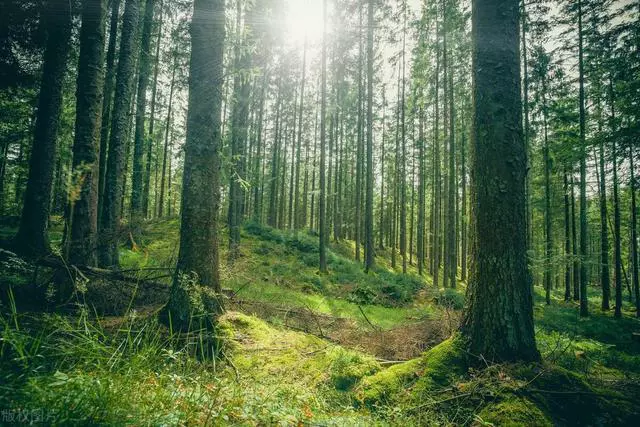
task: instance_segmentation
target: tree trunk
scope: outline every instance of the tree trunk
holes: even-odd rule
[[[609,248],[608,229],[606,183],[605,165],[604,152],[604,143],[600,140],[599,149],[599,155],[600,159],[599,163],[600,175],[600,207],[601,229],[601,273],[602,301],[601,310],[610,310],[610,285],[609,262]]]
[[[241,182],[246,179],[245,172],[245,150],[248,131],[248,121],[251,81],[249,70],[251,64],[249,52],[241,52],[240,42],[250,45],[253,43],[249,37],[251,31],[249,24],[253,16],[250,10],[245,10],[244,28],[241,28],[241,2],[237,1],[237,37],[235,49],[235,69],[231,126],[231,156],[232,166],[230,171],[228,224],[229,232],[229,249],[228,258],[231,263],[240,255],[240,230],[245,192]]]
[[[417,226],[418,230],[417,245],[417,261],[418,273],[421,277],[424,273],[424,268],[425,252],[424,254],[425,242],[424,238],[425,232],[425,190],[426,176],[424,126],[424,114],[423,107],[420,105],[419,118],[419,132],[418,145],[419,167],[418,200],[418,217]]]
[[[374,72],[373,67],[374,57],[373,59],[374,51],[373,45],[374,11],[373,0],[368,0],[368,20],[367,51],[367,129],[366,164],[366,186],[365,209],[365,271],[368,272],[373,268],[375,261],[373,229],[373,188],[374,184],[373,173],[373,84]]]
[[[51,250],[49,239],[47,234],[56,155],[57,136],[63,95],[63,87],[70,44],[72,22],[71,7],[68,0],[47,0],[42,21],[48,35],[44,56],[39,98],[30,158],[28,177],[19,229],[13,241],[16,250],[23,255],[30,257],[37,257],[49,254]]]
[[[80,54],[78,67],[75,139],[73,149],[73,167],[74,175],[78,181],[75,185],[80,186],[73,191],[78,197],[70,197],[70,239],[66,248],[68,263],[96,267],[98,187],[99,161],[102,98],[104,86],[104,58],[106,1],[83,0],[82,25],[80,36]]]
[[[138,0],[127,0],[125,6],[116,79],[115,92],[108,152],[104,197],[100,224],[99,263],[101,267],[117,267],[119,263],[118,249],[119,231],[121,216],[121,205],[124,188],[124,172],[127,153],[127,129],[129,122],[129,113],[132,103],[133,89],[132,84],[135,72],[136,35],[138,22]]]
[[[150,203],[150,188],[151,174],[152,152],[154,144],[155,122],[155,118],[157,102],[158,76],[159,72],[160,52],[163,24],[163,0],[160,0],[159,9],[158,32],[156,40],[156,46],[154,62],[154,69],[153,82],[151,94],[151,108],[149,120],[149,125],[147,147],[145,179],[143,193],[145,203],[143,209],[146,217],[152,217],[156,212],[158,205],[158,179],[157,175],[158,169],[158,161],[156,161],[155,168],[155,199],[153,204]],[[149,210],[150,204],[154,210]]]
[[[407,244],[406,203],[406,127],[405,118],[406,102],[405,95],[406,63],[405,59],[407,22],[407,10],[406,0],[403,0],[403,27],[402,60],[401,103],[400,107],[401,125],[401,144],[402,152],[401,156],[400,181],[400,237],[400,241],[399,246],[402,259],[402,268],[403,274],[407,274]]]
[[[173,283],[167,308],[174,326],[185,329],[190,323],[192,314],[197,310],[188,292],[181,280],[181,274],[196,274],[198,283],[212,291],[213,297],[206,300],[205,310],[210,314],[220,313],[223,309],[222,300],[218,298],[221,292],[219,273],[218,214],[220,199],[220,152],[222,144],[221,121],[224,40],[225,36],[224,0],[195,0],[191,31],[191,51],[187,129],[184,164],[180,242],[176,276]]]
[[[321,273],[327,273],[327,269],[326,246],[327,242],[326,207],[326,172],[325,168],[326,158],[326,140],[327,88],[327,30],[328,0],[323,0],[323,35],[321,61],[321,89],[320,136],[320,172],[319,215],[319,269]]]
[[[132,182],[131,205],[131,222],[136,228],[145,214],[145,208],[148,204],[148,194],[144,195],[144,169],[145,130],[146,98],[150,74],[150,52],[151,30],[153,19],[155,0],[145,0],[145,7],[140,47],[139,68],[137,91],[137,98],[135,124],[134,149],[132,168],[133,169]]]
[[[169,140],[171,124],[172,124],[172,118],[173,100],[175,84],[175,76],[177,68],[177,59],[175,56],[172,72],[168,105],[166,122],[162,169],[158,213],[158,217],[161,218],[164,216],[164,205],[166,182],[166,177],[167,159],[172,153]],[[177,55],[177,51],[173,53]]]
[[[109,133],[111,121],[112,105],[113,95],[115,80],[115,67],[116,49],[120,4],[121,0],[112,0],[110,23],[110,30],[108,46],[106,57],[106,75],[104,83],[103,96],[102,118],[101,123],[99,169],[98,200],[98,224],[101,223],[102,208],[104,196],[107,165],[107,157],[109,145]]]
[[[580,219],[580,316],[585,317],[589,315],[588,306],[587,286],[588,282],[587,269],[587,253],[588,249],[587,228],[587,207],[586,184],[586,156],[587,158],[585,129],[586,123],[584,76],[583,43],[582,12],[582,0],[578,0],[578,15],[579,73],[579,99],[580,121],[580,201],[579,205]]]
[[[565,293],[564,298],[565,302],[569,302],[571,299],[571,264],[569,260],[571,257],[571,233],[570,229],[571,225],[570,213],[569,190],[569,185],[566,168],[563,173],[564,183],[564,223],[565,239],[564,244],[565,254]]]
[[[517,0],[475,0],[472,17],[473,28],[472,33],[474,86],[473,91],[474,112],[471,167],[472,261],[468,292],[468,305],[464,313],[461,331],[468,340],[470,352],[490,360],[539,360],[534,334],[532,297],[527,263],[526,242],[526,154],[522,131],[522,107],[520,87],[519,28],[519,9]]]
[[[548,130],[548,113],[546,95],[547,90],[546,75],[542,76],[542,100],[543,130],[544,144],[543,151],[544,173],[545,199],[545,251],[544,274],[544,283],[546,304],[551,305],[551,270],[552,266],[551,262],[553,246],[552,225],[551,196],[551,182],[550,178],[551,172],[551,163]]]

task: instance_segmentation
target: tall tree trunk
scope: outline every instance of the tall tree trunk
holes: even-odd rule
[[[78,68],[75,140],[73,148],[73,167],[74,175],[78,181],[75,185],[80,186],[73,191],[78,197],[70,197],[70,239],[66,248],[67,260],[73,264],[96,266],[97,262],[96,250],[97,234],[98,182],[102,99],[104,84],[104,58],[106,1],[83,0],[82,23],[80,38],[80,52]]]
[[[131,221],[135,228],[139,226],[139,222],[146,215],[146,206],[148,206],[148,195],[144,191],[144,154],[146,142],[145,133],[146,97],[150,74],[150,56],[151,34],[155,4],[155,0],[145,0],[145,6],[143,24],[140,47],[139,67],[135,124],[134,149],[132,168],[133,172],[132,179],[131,208]]]
[[[173,99],[175,86],[175,81],[177,66],[177,52],[175,52],[174,63],[173,63],[169,97],[165,130],[165,136],[162,167],[160,191],[158,211],[158,217],[162,218],[164,215],[164,205],[166,182],[166,177],[167,159],[171,154],[171,149],[169,139],[172,120]]]
[[[572,170],[571,177],[571,200],[572,222],[572,245],[573,267],[573,300],[577,302],[580,298],[580,264],[578,254],[577,223],[576,216],[576,209],[575,202],[576,198],[575,193],[575,188],[574,175]]]
[[[301,80],[300,101],[298,123],[298,130],[296,146],[295,173],[295,183],[294,206],[295,218],[294,225],[294,229],[298,229],[302,228],[304,215],[302,211],[300,191],[300,180],[301,158],[301,148],[303,133],[303,124],[304,102],[306,78],[307,39],[305,38],[303,51],[302,74]]]
[[[418,144],[419,168],[418,199],[417,244],[417,261],[418,273],[421,277],[424,273],[424,265],[425,255],[424,251],[425,245],[425,241],[424,237],[425,233],[425,219],[426,215],[425,210],[425,191],[426,175],[425,154],[424,115],[423,106],[420,106],[419,117],[419,131]]]
[[[437,290],[439,287],[439,280],[441,236],[440,232],[441,226],[441,170],[440,147],[439,122],[439,116],[440,64],[440,54],[439,43],[436,43],[436,63],[434,96],[435,94],[434,107],[434,180],[434,217],[433,226],[434,230],[432,255],[433,261],[433,285]],[[439,39],[439,26],[436,22],[436,39]]]
[[[121,214],[121,204],[124,191],[124,172],[127,153],[127,142],[129,118],[129,111],[132,105],[133,89],[132,85],[135,72],[135,56],[137,40],[138,11],[138,0],[127,0],[125,6],[115,87],[115,92],[108,152],[103,205],[100,224],[99,263],[102,267],[117,267],[119,263],[118,249]]]
[[[274,141],[272,145],[272,156],[270,176],[270,190],[269,197],[268,224],[272,227],[277,227],[277,200],[279,152],[280,128],[281,126],[280,121],[282,98],[281,77],[278,86],[278,92],[276,101],[275,124],[275,130]]]
[[[580,139],[580,201],[579,205],[580,217],[580,316],[585,317],[589,315],[588,306],[587,286],[588,282],[587,269],[588,242],[587,235],[587,207],[586,184],[586,159],[587,155],[586,146],[586,138],[585,134],[586,130],[585,93],[584,84],[584,63],[583,40],[583,27],[582,0],[578,0],[578,17],[579,81]]]
[[[327,242],[326,207],[326,172],[325,168],[326,158],[326,140],[327,88],[327,30],[328,0],[323,0],[323,35],[321,61],[321,89],[320,136],[320,172],[319,215],[319,269],[321,273],[327,273],[327,269],[326,246]]]
[[[455,126],[454,103],[453,68],[449,62],[447,44],[448,22],[449,12],[447,8],[448,1],[444,0],[444,33],[443,38],[444,42],[443,55],[443,67],[445,71],[445,79],[448,79],[448,88],[449,92],[448,97],[449,119],[449,166],[448,185],[447,242],[447,258],[449,266],[449,277],[445,277],[445,281],[448,280],[451,288],[455,288],[457,283],[456,275],[457,271],[456,210],[456,197],[457,189],[456,184],[455,149]]]
[[[615,306],[614,317],[618,318],[622,317],[622,274],[621,231],[621,220],[619,190],[618,167],[618,154],[617,143],[614,137],[612,150],[613,164],[613,191],[614,223],[614,239],[615,291]],[[616,124],[614,82],[610,77],[609,84],[609,92],[611,108],[611,112],[610,125],[614,131]]]
[[[553,247],[552,232],[551,190],[551,182],[550,178],[551,172],[551,163],[548,130],[548,114],[546,96],[546,76],[543,76],[542,89],[543,130],[544,144],[543,150],[545,194],[545,251],[544,274],[545,300],[547,305],[551,305],[551,260]]]
[[[48,35],[44,55],[41,83],[32,144],[27,183],[19,228],[13,242],[16,250],[27,257],[37,257],[49,254],[51,250],[49,239],[47,234],[56,155],[56,146],[60,112],[62,108],[63,86],[70,44],[72,23],[71,7],[68,0],[48,0],[45,5],[45,12],[42,18]]]
[[[403,0],[403,26],[402,59],[401,106],[401,110],[400,114],[401,118],[401,145],[402,149],[401,160],[400,187],[400,241],[399,245],[402,258],[402,270],[405,275],[407,272],[407,244],[406,203],[406,125],[405,121],[406,103],[405,95],[406,75],[406,62],[405,58],[406,44],[407,18],[407,10],[406,0]]]
[[[224,0],[195,0],[191,31],[191,51],[187,129],[182,190],[180,244],[177,266],[177,272],[197,274],[198,284],[210,289],[216,298],[206,297],[205,310],[213,314],[222,312],[222,301],[218,296],[221,291],[219,272],[218,215],[220,200],[220,152],[222,144],[221,121],[224,41],[225,35]],[[181,274],[177,274],[174,280],[167,308],[174,326],[184,330],[190,325],[192,315],[195,310],[189,291],[182,282]]]
[[[380,159],[381,165],[380,169],[381,177],[380,205],[379,222],[379,250],[384,250],[384,231],[385,217],[384,213],[385,207],[385,176],[384,172],[385,164],[385,148],[386,126],[386,100],[385,87],[383,84],[382,93],[382,133],[380,149]]]
[[[565,240],[564,244],[565,254],[565,293],[564,298],[565,302],[569,302],[571,299],[571,264],[568,260],[572,257],[571,250],[571,233],[570,229],[571,225],[569,195],[569,185],[566,168],[564,171],[564,210]]]
[[[468,305],[463,315],[462,332],[467,338],[470,352],[489,360],[535,360],[539,358],[534,335],[532,294],[530,290],[527,264],[526,241],[526,154],[522,131],[522,102],[520,90],[519,27],[519,9],[517,0],[475,0],[472,14],[472,53],[474,79],[473,96],[474,110],[471,169],[472,255],[471,271],[468,292]]]
[[[242,2],[237,1],[237,31],[236,44],[234,49],[235,61],[234,91],[231,124],[231,153],[232,167],[230,172],[228,224],[229,230],[229,248],[228,258],[231,263],[240,255],[240,230],[245,192],[241,182],[246,179],[245,172],[246,159],[245,161],[246,142],[248,133],[248,122],[251,80],[248,70],[251,66],[251,59],[248,52],[242,52],[241,43],[252,45],[252,41],[249,37],[250,31],[249,22],[254,18],[251,9],[245,11],[244,29],[241,20],[242,8]]]
[[[151,173],[152,153],[154,144],[155,122],[156,107],[157,103],[158,80],[160,56],[160,52],[163,24],[163,0],[160,0],[159,8],[158,31],[156,42],[156,46],[154,61],[154,66],[153,83],[151,93],[151,108],[149,120],[148,138],[147,142],[146,171],[144,177],[143,199],[145,203],[143,207],[146,217],[151,217],[156,214],[158,205],[157,201],[158,197],[158,181],[157,177],[158,167],[158,161],[155,162],[155,199],[153,204],[150,203],[150,191]],[[152,211],[148,210],[150,205],[152,206]]]
[[[609,262],[609,248],[608,229],[606,183],[605,165],[604,152],[604,144],[601,140],[599,146],[600,188],[600,207],[601,229],[601,273],[602,301],[601,310],[610,310],[610,285]]]
[[[258,125],[256,147],[256,154],[254,162],[253,181],[253,196],[254,200],[253,213],[254,221],[261,223],[262,217],[262,206],[260,202],[260,188],[263,182],[263,177],[261,173],[260,168],[262,161],[263,135],[264,113],[266,92],[268,83],[267,73],[265,69],[264,73],[261,93],[260,98],[260,106],[258,118]]]
[[[461,158],[462,192],[461,196],[462,200],[461,213],[461,280],[466,282],[467,278],[468,231],[467,195],[467,180],[466,157],[466,139],[465,141],[466,130],[463,119],[461,138]]]
[[[111,121],[112,105],[115,80],[115,63],[120,4],[121,0],[112,0],[108,48],[106,56],[106,74],[104,83],[100,143],[99,172],[98,197],[98,224],[101,223],[102,208],[104,196],[105,188],[107,164],[107,157],[109,145],[109,133]]]
[[[354,222],[355,238],[355,260],[360,262],[360,247],[362,239],[361,233],[362,215],[361,211],[362,207],[362,189],[364,137],[363,96],[364,96],[363,79],[363,73],[364,63],[363,65],[364,51],[362,38],[362,30],[364,26],[363,15],[363,4],[365,0],[360,0],[359,5],[359,17],[358,44],[359,48],[358,59],[358,96],[357,100],[358,104],[357,131],[356,168],[355,205],[355,218]]]
[[[373,188],[374,184],[373,173],[373,88],[374,68],[373,70],[374,54],[373,42],[374,34],[374,11],[373,0],[368,0],[368,15],[367,56],[367,130],[366,163],[366,186],[365,209],[365,271],[368,272],[373,268],[375,260],[373,229]]]
[[[531,204],[531,168],[530,125],[529,102],[529,91],[528,52],[526,36],[527,34],[527,22],[526,1],[522,0],[521,5],[522,10],[521,19],[522,62],[523,70],[523,94],[524,98],[523,102],[524,112],[524,140],[527,157],[526,199],[527,221],[526,225],[527,235],[527,250],[531,250],[533,243],[533,210]]]

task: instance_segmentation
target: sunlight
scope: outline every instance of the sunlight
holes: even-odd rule
[[[286,33],[287,37],[292,44],[303,44],[306,37],[311,44],[322,39],[323,27],[322,17],[323,15],[323,5],[322,0],[287,0],[286,23]]]

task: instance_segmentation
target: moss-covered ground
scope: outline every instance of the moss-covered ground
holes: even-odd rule
[[[135,245],[120,248],[123,268],[132,277],[153,278],[155,288],[137,288],[121,297],[123,287],[89,283],[75,295],[83,304],[63,315],[21,311],[5,298],[0,309],[0,407],[6,415],[25,415],[49,425],[420,425],[636,425],[640,415],[640,341],[640,322],[627,311],[621,320],[599,310],[598,289],[592,289],[590,318],[578,318],[576,302],[563,303],[561,290],[554,291],[552,306],[545,306],[541,293],[535,292],[536,337],[543,361],[536,364],[493,364],[466,354],[463,339],[454,332],[464,301],[464,282],[455,290],[434,290],[429,277],[420,278],[412,265],[407,276],[390,267],[387,251],[379,251],[376,270],[366,275],[353,259],[354,246],[349,242],[334,243],[330,247],[328,276],[317,272],[317,236],[307,232],[284,232],[250,223],[243,228],[241,257],[228,264],[224,250],[221,257],[228,312],[220,318],[216,331],[196,331],[188,335],[176,333],[158,323],[155,314],[163,303],[177,254],[178,222],[173,220],[148,223]],[[24,285],[31,278],[29,267],[4,262],[0,284]],[[54,226],[54,244],[59,243],[60,230]]]

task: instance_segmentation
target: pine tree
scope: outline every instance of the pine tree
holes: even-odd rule
[[[68,0],[47,0],[45,4],[43,24],[47,34],[47,39],[42,69],[42,75],[30,157],[28,177],[19,229],[13,241],[14,248],[23,255],[30,257],[38,257],[48,255],[51,251],[48,233],[48,227],[57,145],[57,138],[63,93],[63,81],[65,76],[72,29],[71,7]],[[17,196],[21,193],[17,191]]]
[[[104,79],[104,57],[106,4],[104,0],[95,1],[84,0],[82,6],[82,26],[80,36],[80,57],[78,66],[76,120],[75,139],[73,149],[73,171],[78,180],[77,198],[71,196],[68,222],[70,230],[70,234],[66,250],[68,262],[75,264],[96,266],[98,186],[100,137]]]
[[[539,358],[534,335],[532,296],[528,284],[526,245],[526,205],[525,201],[526,155],[522,130],[522,107],[520,87],[519,28],[519,5],[517,0],[478,0],[474,3],[473,16],[474,129],[472,144],[471,172],[472,254],[473,258],[468,291],[468,305],[463,316],[462,333],[468,338],[470,351],[489,360],[534,360]],[[503,262],[495,263],[498,258]]]

